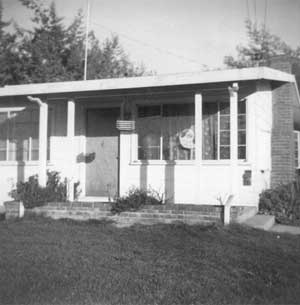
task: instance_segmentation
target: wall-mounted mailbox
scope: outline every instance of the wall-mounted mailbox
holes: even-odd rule
[[[245,170],[243,176],[243,185],[246,186],[250,186],[252,182],[251,179],[252,181],[251,177],[252,179],[252,171],[250,170]]]

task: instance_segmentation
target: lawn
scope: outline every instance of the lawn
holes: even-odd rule
[[[108,222],[79,222],[63,220],[59,221],[42,218],[29,218],[19,221],[0,221],[0,304],[96,304],[107,305],[116,304],[141,305],[160,304],[164,305],[187,304],[300,304],[300,236],[280,235],[236,226],[225,227],[215,226],[160,225],[148,226],[137,225],[129,228],[117,228]]]

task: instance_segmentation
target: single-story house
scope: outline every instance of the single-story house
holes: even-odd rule
[[[73,186],[78,182],[81,189],[80,200],[108,201],[117,195],[123,195],[132,187],[149,188],[164,195],[165,201],[173,203],[211,205],[223,203],[230,197],[232,205],[245,206],[257,206],[260,192],[273,185],[292,180],[299,162],[300,101],[296,79],[292,71],[282,72],[281,62],[277,62],[279,70],[268,67],[260,67],[167,75],[36,84],[6,86],[0,89],[0,202],[10,199],[8,194],[17,181],[24,180],[34,174],[38,174],[40,185],[46,185],[46,170],[56,170],[69,180],[69,199],[73,200]]]

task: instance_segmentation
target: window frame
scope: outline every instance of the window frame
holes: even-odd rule
[[[138,134],[135,130],[131,135],[131,153],[130,151],[131,158],[130,165],[134,165],[139,166],[144,164],[149,165],[173,165],[194,166],[196,161],[195,159],[189,160],[138,160]],[[132,113],[132,117],[135,121],[138,117],[138,106],[151,106],[167,104],[185,104],[195,103],[193,97],[189,97],[185,96],[180,101],[177,97],[173,99],[171,98],[166,98],[166,102],[159,103],[156,99],[137,100],[133,102]],[[245,159],[238,159],[238,165],[250,165],[249,156],[250,155],[249,151],[251,143],[249,142],[250,132],[249,125],[250,121],[249,116],[250,115],[249,111],[248,98],[243,98],[238,101],[239,102],[244,100],[245,104],[246,129],[245,138],[246,136],[245,153]],[[208,166],[213,166],[217,165],[224,166],[228,166],[230,163],[230,159],[203,159],[201,151],[201,161],[203,165]],[[214,102],[211,98],[207,101],[202,101],[202,107],[205,102]],[[220,100],[221,103],[225,101]],[[237,147],[239,146],[237,142]],[[196,114],[195,117],[196,120]]]
[[[223,147],[227,147],[231,148],[231,141],[229,145],[221,145],[220,137],[221,131],[227,131],[220,128],[221,116],[225,114],[220,114],[221,110],[220,104],[225,103],[229,104],[229,110],[230,108],[230,101],[228,101],[220,99],[221,100],[203,101],[203,106],[206,102],[206,104],[215,103],[217,104],[217,138],[217,158],[215,159],[204,159],[203,156],[203,146],[202,149],[202,160],[204,163],[221,162],[228,162],[232,159],[221,159],[220,156],[220,150],[221,146]],[[245,125],[245,129],[241,129],[237,128],[237,131],[239,135],[239,131],[244,131],[245,133],[245,144],[239,144],[237,141],[237,149],[242,146],[245,147],[245,158],[238,158],[238,162],[247,162],[248,158],[248,129],[249,131],[248,124],[248,111],[247,100],[248,99],[244,98],[240,100],[239,99],[238,103],[243,102],[245,103],[245,113],[237,113],[237,127],[238,127],[239,120],[239,116],[244,115],[246,120]],[[228,115],[227,113],[225,116],[229,116],[229,123],[230,121],[230,111]],[[202,125],[203,123],[203,118],[204,114],[202,110]],[[204,142],[202,137],[202,143]],[[237,152],[237,157],[238,155],[238,150]],[[229,131],[230,133],[230,129],[229,127]],[[202,136],[203,138],[203,134],[202,132]],[[203,129],[203,124],[202,127]]]
[[[20,163],[20,162],[26,164],[36,164],[39,162],[39,158],[36,160],[32,160],[32,137],[31,135],[28,139],[28,159],[26,160],[9,160],[9,128],[7,128],[6,135],[6,160],[0,160],[0,164],[10,165],[14,165]],[[51,135],[53,134],[54,122],[54,111],[52,107],[48,107],[48,122],[49,122],[50,119],[50,129],[48,124],[47,155],[47,162],[51,162]],[[7,119],[9,119],[10,118],[12,113],[24,111],[28,110],[29,111],[37,110],[38,112],[39,113],[39,108],[33,107],[21,106],[23,107],[8,107],[0,108],[0,113],[6,113],[7,115]],[[38,115],[38,133],[39,131],[39,114]],[[39,153],[39,148],[38,151]]]
[[[154,159],[144,160],[138,158],[139,143],[137,130],[132,134],[133,138],[132,137],[132,142],[131,163],[134,164],[190,164],[194,164],[195,160],[195,152],[192,153],[193,159],[189,159],[185,160],[184,159],[168,160],[163,159],[163,131],[161,125],[160,132],[160,159]],[[190,97],[184,96],[180,98],[177,97],[173,98],[166,98],[161,101],[153,100],[149,103],[145,103],[144,101],[135,102],[133,105],[133,117],[135,121],[139,118],[138,113],[138,107],[150,107],[159,106],[160,108],[160,114],[152,117],[163,118],[163,109],[164,105],[171,105],[175,104],[179,105],[183,105],[185,104],[193,106],[193,110],[195,111],[194,104],[194,100]],[[195,113],[194,114],[194,123],[195,121]]]

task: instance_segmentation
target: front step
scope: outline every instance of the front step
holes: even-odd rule
[[[248,219],[244,222],[245,225],[258,229],[266,230],[267,231],[271,229],[274,226],[275,222],[275,217],[271,215],[256,215]]]

